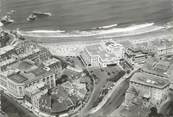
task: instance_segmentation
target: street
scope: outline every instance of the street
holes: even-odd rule
[[[129,81],[131,77],[135,73],[139,70],[139,67],[137,67],[129,74],[127,74],[120,79],[119,80],[110,92],[111,93],[109,93],[105,96],[103,100],[97,107],[92,109],[92,111],[90,111],[90,114],[94,114],[95,115],[99,114],[103,115],[107,116],[106,115],[111,113],[112,112],[120,106],[124,100],[125,94],[129,86]]]
[[[98,96],[99,98],[100,92],[101,92],[103,87],[107,81],[106,82],[107,76],[105,75],[104,77],[103,74],[100,75],[103,75],[99,77],[101,77],[99,83],[95,85],[94,89],[88,102],[85,106],[80,113],[80,117],[84,117],[91,108],[92,108],[93,104],[97,99]]]
[[[106,105],[105,103],[101,109],[100,109],[95,113],[93,113],[94,116],[98,116],[96,115],[100,116],[100,115],[104,117],[111,113],[112,112],[120,106],[124,100],[125,93],[129,86],[129,82],[128,80],[130,79],[123,79],[123,80],[116,88],[109,99],[107,100]]]

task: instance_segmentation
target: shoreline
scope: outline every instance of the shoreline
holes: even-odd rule
[[[112,39],[116,41],[135,40],[145,39],[154,38],[171,38],[169,37],[173,38],[173,29],[166,29],[157,31],[153,32],[149,32],[144,34],[129,36],[117,37],[100,36],[100,37],[95,36],[87,37],[37,37],[23,36],[27,39],[25,40],[31,40],[41,43],[53,44],[54,43],[72,43],[81,42],[86,43],[90,42],[89,43],[102,40]]]
[[[111,29],[101,30],[82,31],[76,32],[75,31],[70,33],[65,31],[53,30],[41,30],[27,31],[17,30],[17,33],[22,36],[26,38],[28,40],[32,40],[41,43],[66,43],[71,42],[69,43],[76,42],[85,42],[85,43],[97,41],[101,40],[112,39],[116,41],[127,40],[136,40],[154,38],[169,37],[173,37],[173,22],[169,21],[171,22],[168,22],[164,25],[157,25],[153,23],[148,23],[137,25],[132,26],[123,28],[116,28],[116,27]]]

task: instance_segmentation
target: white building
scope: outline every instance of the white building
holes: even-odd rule
[[[33,65],[31,65],[30,69],[25,69],[27,70],[21,71],[16,69],[14,70],[10,70],[3,72],[0,73],[0,87],[7,91],[13,96],[18,99],[22,99],[23,98],[25,94],[29,94],[29,96],[31,92],[37,88],[39,89],[40,88],[44,87],[45,85],[49,88],[55,87],[56,83],[56,73],[50,69],[43,67],[33,67]],[[36,88],[34,88],[35,86]]]
[[[88,67],[106,67],[107,65],[114,64],[118,63],[120,59],[122,59],[124,56],[125,49],[124,48],[121,44],[119,44],[112,40],[108,40],[104,41],[100,41],[102,42],[97,44],[86,46],[82,52],[81,51],[80,56],[84,64]]]
[[[172,55],[173,55],[173,41],[168,39],[163,39],[161,40],[155,40],[151,42],[152,47],[154,48],[156,52],[159,56]]]

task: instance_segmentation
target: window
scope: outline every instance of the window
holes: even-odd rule
[[[22,87],[19,87],[19,94],[22,95],[23,95]]]

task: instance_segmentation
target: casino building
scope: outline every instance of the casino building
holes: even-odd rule
[[[103,40],[105,41],[101,41],[101,43],[90,45],[85,47],[83,51],[80,52],[80,57],[85,65],[88,67],[105,67],[112,64],[117,64],[121,58],[122,59],[124,57],[124,53],[125,51],[124,47],[120,44],[119,44],[112,40]]]

